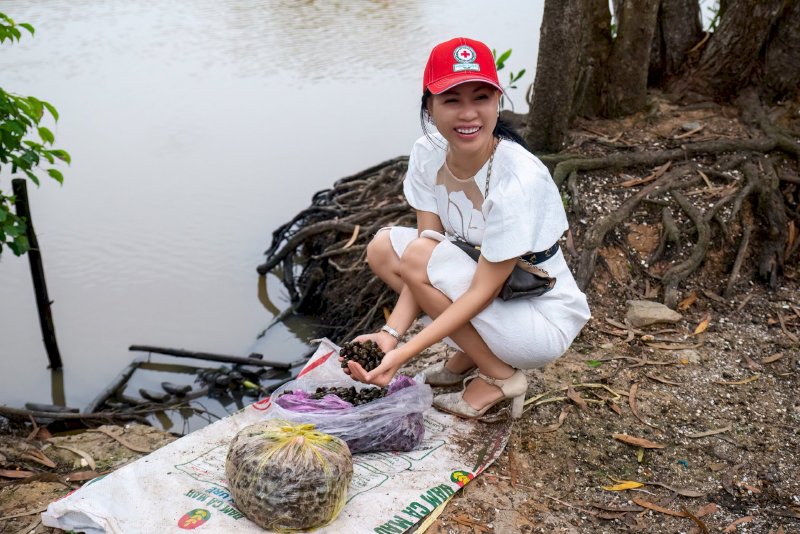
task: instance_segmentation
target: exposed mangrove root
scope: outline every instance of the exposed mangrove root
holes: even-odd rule
[[[733,289],[737,280],[748,249],[749,242],[753,227],[752,215],[748,206],[742,214],[743,226],[742,235],[734,264],[725,290],[723,294],[723,298],[730,299],[733,293]]]
[[[274,232],[272,242],[266,253],[268,259],[256,269],[262,275],[283,264],[283,280],[292,301],[291,312],[317,315],[328,329],[323,333],[335,341],[347,341],[356,334],[373,330],[384,321],[383,306],[392,307],[394,300],[393,292],[372,275],[365,262],[366,246],[377,230],[386,226],[415,224],[413,212],[405,201],[402,191],[402,183],[407,167],[407,157],[399,157],[337,181],[332,188],[319,191],[314,195],[310,206]],[[303,267],[298,275],[295,266]]]
[[[556,165],[553,178],[559,188],[572,172],[614,168],[617,169],[640,166],[654,166],[661,165],[669,161],[682,161],[693,157],[719,154],[728,152],[749,151],[766,153],[773,150],[777,147],[783,149],[776,138],[762,138],[758,139],[729,140],[724,139],[683,145],[679,148],[665,150],[629,153],[620,153],[601,158],[569,159],[562,161]]]
[[[607,233],[628,218],[639,205],[642,200],[652,194],[663,194],[676,187],[693,185],[699,181],[699,177],[685,182],[678,182],[678,169],[666,173],[660,178],[649,184],[625,202],[617,209],[611,213],[599,219],[587,230],[577,268],[576,278],[579,286],[585,289],[593,276],[598,249],[602,244]]]

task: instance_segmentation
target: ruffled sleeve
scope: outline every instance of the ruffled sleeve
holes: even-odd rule
[[[403,183],[403,190],[408,203],[416,210],[438,213],[434,189],[437,172],[444,160],[445,150],[433,144],[431,140],[423,136],[414,143],[409,158],[407,173]],[[442,140],[441,145],[446,147],[446,143]]]
[[[486,224],[481,249],[482,254],[488,261],[499,262],[528,253],[546,250],[556,242],[569,227],[560,194],[547,169],[537,158],[515,143],[504,141],[498,145],[491,177],[488,197],[484,201],[482,209]]]

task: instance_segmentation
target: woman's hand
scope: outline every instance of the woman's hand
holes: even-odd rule
[[[374,341],[383,352],[387,353],[393,350],[399,342],[394,337],[387,333],[382,331],[377,333],[361,335],[355,338],[352,342],[359,342]],[[343,370],[346,374],[351,374],[351,373],[348,367],[344,367]],[[339,361],[341,362],[345,359],[340,356]]]
[[[391,350],[385,354],[381,364],[370,372],[366,372],[361,365],[353,361],[348,361],[348,369],[352,378],[358,381],[383,387],[387,386],[405,361],[400,354],[398,350]]]
[[[353,341],[363,343],[367,341],[374,341],[383,352],[387,353],[396,348],[398,341],[392,336],[386,332],[381,331],[377,333],[361,335],[355,338]]]

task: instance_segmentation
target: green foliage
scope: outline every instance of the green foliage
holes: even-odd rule
[[[63,174],[52,166],[58,160],[68,163],[72,160],[66,151],[54,147],[55,137],[51,130],[41,124],[47,113],[56,121],[59,117],[56,108],[49,103],[31,96],[21,96],[6,91],[0,86],[0,170],[10,167],[11,175],[24,175],[38,186],[40,182],[36,171],[41,171],[45,164],[50,164],[50,168],[44,169],[47,174],[58,182],[63,184]],[[25,221],[16,216],[11,210],[14,198],[6,195],[0,189],[0,254],[5,244],[16,255],[22,255],[30,248],[25,234],[26,228]],[[3,13],[0,13],[0,43],[11,42],[18,42],[22,36],[21,28],[34,35],[34,28],[28,23],[18,23]]]
[[[498,57],[495,49],[492,49],[492,53],[495,60],[496,68],[498,72],[505,67],[505,63],[509,58],[513,49],[509,49],[504,52]],[[516,89],[518,87],[514,84],[525,74],[526,70],[524,68],[515,74],[513,71],[510,72],[508,88]]]
[[[586,361],[586,363],[589,367],[593,368],[597,368],[601,366],[603,362],[599,360],[593,359],[591,359]]]
[[[708,6],[707,11],[712,15],[711,19],[708,24],[708,31],[714,33],[718,26],[720,18],[720,9],[719,0],[718,0],[712,5]]]

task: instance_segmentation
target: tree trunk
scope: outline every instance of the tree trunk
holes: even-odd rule
[[[602,114],[604,107],[606,69],[612,45],[611,16],[607,0],[585,0],[583,4],[584,10],[582,14],[583,28],[583,34],[580,45],[578,79],[576,83],[575,96],[572,107],[572,115],[595,116]]]
[[[783,98],[791,98],[800,84],[800,1],[794,1],[790,7],[786,10],[775,27],[765,48],[763,67],[763,77],[761,85],[761,96],[767,102],[773,102]]]
[[[686,53],[702,39],[702,26],[699,3],[695,0],[661,0],[651,52],[649,79],[649,85],[660,85],[664,79],[678,74],[682,69],[685,61]]]
[[[575,28],[575,23],[581,21],[580,0],[546,1],[540,35],[540,42],[532,103],[525,139],[534,151],[554,152],[562,149],[572,109],[575,82],[577,77],[581,30]]]
[[[701,57],[699,65],[688,81],[689,90],[723,100],[730,100],[744,87],[754,81],[757,68],[762,57],[761,53],[773,28],[789,4],[796,4],[798,0],[739,0],[728,5],[716,31],[710,40]]]
[[[648,73],[651,46],[658,12],[659,2],[651,0],[623,0],[618,25],[618,31],[609,59],[606,108],[604,114],[611,117],[631,114],[644,109],[646,104]]]

